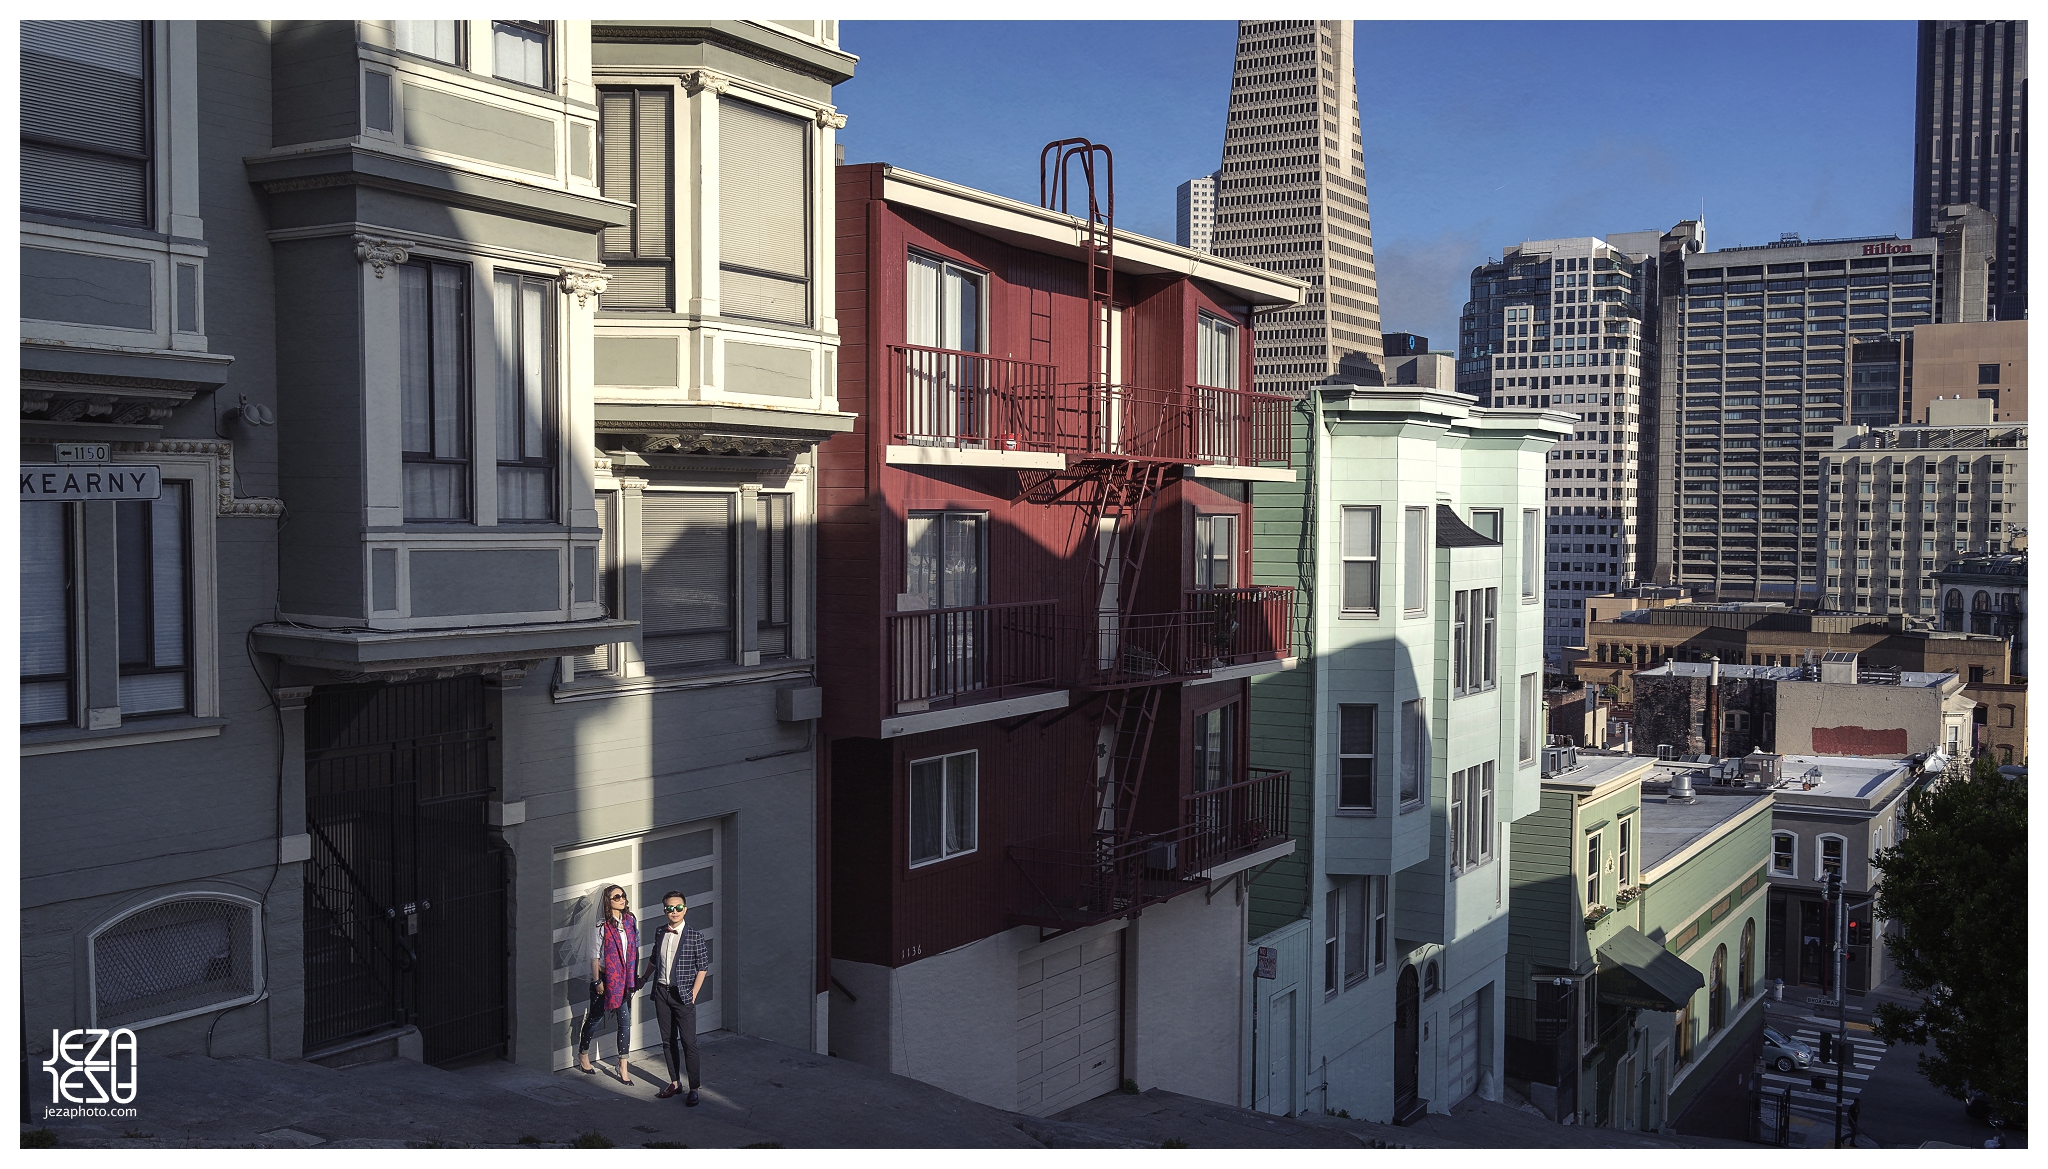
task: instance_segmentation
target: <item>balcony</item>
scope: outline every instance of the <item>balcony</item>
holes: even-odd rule
[[[1180,799],[1176,825],[1119,842],[1099,831],[1093,840],[1067,842],[1051,837],[1007,849],[1015,869],[1012,916],[1017,922],[1067,930],[1121,916],[1185,893],[1291,848],[1289,812],[1290,772],[1254,768],[1247,780]]]
[[[1291,399],[1272,395],[1202,386],[1173,390],[1059,381],[1052,365],[923,346],[892,345],[885,405],[889,415],[890,463],[939,463],[1061,469],[1069,458],[1129,458],[1205,466],[1249,468],[1288,461]]]
[[[1248,677],[1283,669],[1292,652],[1295,589],[1261,585],[1250,588],[1187,591],[1180,611],[1122,616],[1112,613],[1057,619],[1063,685],[1085,689],[1103,689],[1184,681]]]
[[[1050,693],[1055,685],[1055,630],[1052,601],[950,607],[887,615],[889,714],[904,715],[967,707]],[[971,717],[944,720],[950,725],[979,720]]]

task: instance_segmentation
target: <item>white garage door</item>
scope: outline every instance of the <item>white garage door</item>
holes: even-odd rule
[[[553,866],[552,927],[556,958],[552,985],[553,1065],[558,1071],[574,1063],[577,1041],[589,1000],[589,965],[575,962],[568,926],[580,898],[592,896],[608,883],[623,886],[638,920],[642,960],[653,951],[664,917],[660,907],[666,892],[681,892],[688,903],[687,924],[705,936],[716,971],[719,945],[721,835],[715,822],[697,822],[626,839],[556,850]],[[645,991],[632,999],[633,1046],[635,1050],[659,1047],[659,1028],[652,1002]],[[716,973],[708,974],[696,1008],[699,1033],[722,1027],[722,1009]],[[612,1060],[617,1026],[607,1019],[593,1038],[593,1059]]]
[[[1479,1038],[1480,996],[1476,993],[1455,1006],[1451,1012],[1447,1036],[1444,1083],[1447,1089],[1446,1107],[1454,1105],[1476,1090],[1479,1073]]]
[[[1121,1029],[1122,933],[1118,930],[1019,964],[1018,1035],[1018,1110],[1030,1115],[1047,1116],[1121,1086]]]

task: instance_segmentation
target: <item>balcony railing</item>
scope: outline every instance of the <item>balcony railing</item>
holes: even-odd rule
[[[1052,687],[1056,676],[1053,601],[1040,601],[936,609],[888,615],[891,690],[890,713],[897,714],[1004,699],[1027,689]]]
[[[1196,385],[1188,389],[1194,404],[1192,419],[1194,429],[1193,456],[1195,461],[1219,465],[1252,466],[1264,463],[1288,463],[1290,455],[1292,399],[1276,395]]]
[[[1291,400],[1273,395],[1201,386],[1169,390],[1130,385],[1060,382],[1052,365],[924,346],[891,345],[890,440],[897,444],[1238,465],[1288,461]]]
[[[893,441],[908,445],[1047,452],[1055,450],[1053,413],[1056,371],[1051,365],[923,346],[891,345],[894,411]]]
[[[1064,683],[1085,688],[1108,688],[1163,683],[1208,676],[1219,669],[1281,659],[1291,654],[1295,589],[1275,585],[1237,589],[1193,590],[1185,594],[1181,611],[1123,616],[1114,613],[1058,618]]]
[[[1118,843],[1100,832],[1092,842],[1065,843],[1054,837],[1008,848],[1017,874],[1012,913],[1019,921],[1070,929],[1119,916],[1203,886],[1205,875],[1221,865],[1281,843],[1290,836],[1290,772],[1254,769],[1251,777],[1236,784],[1191,795],[1180,800],[1180,824]]]

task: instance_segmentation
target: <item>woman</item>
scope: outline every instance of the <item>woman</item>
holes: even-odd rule
[[[597,1073],[589,1054],[599,1021],[608,1012],[616,1016],[620,1080],[631,1086],[627,1056],[631,1046],[631,995],[639,956],[636,919],[628,907],[628,897],[621,885],[607,885],[601,899],[603,912],[591,941],[591,1000],[582,1026],[578,1050],[579,1070],[589,1074]]]

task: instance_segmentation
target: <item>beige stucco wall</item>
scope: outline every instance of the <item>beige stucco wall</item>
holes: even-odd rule
[[[1918,325],[1913,329],[1913,399],[1918,420],[1925,418],[1926,403],[1940,397],[1979,398],[1980,391],[1997,390],[1994,422],[2025,421],[2027,376],[2025,320]],[[1979,385],[1979,364],[1999,364],[2001,377],[1995,387]]]
[[[1776,746],[1780,754],[1823,754],[1888,755],[1929,749],[1942,739],[1943,702],[1941,688],[1782,681],[1777,685]],[[1816,728],[1824,732],[1816,744]]]

